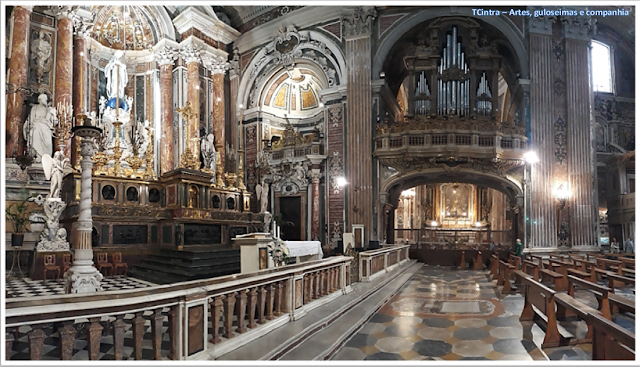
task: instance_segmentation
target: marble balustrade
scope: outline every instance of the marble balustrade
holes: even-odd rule
[[[372,250],[361,252],[359,254],[359,267],[360,271],[359,276],[360,281],[368,282],[402,264],[409,261],[409,253],[410,245],[397,245],[395,246],[389,246],[382,249]]]
[[[146,321],[151,323],[152,360],[162,359],[163,319],[168,319],[170,346],[169,359],[179,360],[217,357],[247,343],[292,320],[302,317],[306,312],[350,291],[348,276],[351,257],[339,256],[322,260],[280,267],[247,274],[239,274],[174,284],[149,287],[142,290],[126,290],[96,293],[91,295],[65,295],[7,300],[6,325],[7,353],[9,357],[16,328],[27,325],[32,328],[28,333],[30,359],[39,361],[44,339],[51,336],[43,331],[60,332],[60,359],[71,359],[75,339],[87,338],[88,360],[98,360],[100,352],[100,339],[105,333],[113,337],[115,360],[123,359],[124,335],[127,323],[131,323],[134,343],[132,357],[138,360],[143,358],[142,349]],[[80,335],[78,330],[83,330],[87,335]]]

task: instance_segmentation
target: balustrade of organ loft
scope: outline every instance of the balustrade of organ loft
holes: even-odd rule
[[[414,54],[404,57],[404,65],[408,72],[408,92],[403,121],[390,121],[386,118],[383,123],[376,125],[375,152],[376,157],[390,164],[399,151],[420,153],[421,157],[440,156],[444,153],[455,159],[466,157],[485,159],[520,159],[526,146],[525,127],[517,120],[517,113],[511,121],[501,121],[502,115],[498,109],[499,104],[498,81],[502,60],[495,42],[489,43],[479,24],[469,19],[456,18],[448,20],[438,20],[431,25],[426,33],[428,37],[417,46]]]

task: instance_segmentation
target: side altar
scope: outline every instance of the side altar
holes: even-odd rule
[[[249,208],[249,192],[230,186],[219,187],[211,183],[212,175],[202,171],[187,169],[177,169],[167,173],[157,180],[146,180],[134,178],[105,176],[93,176],[93,183],[91,192],[93,223],[92,245],[97,248],[104,247],[134,245],[176,245],[214,244],[230,245],[230,239],[237,235],[252,232],[263,225],[262,214],[250,213]],[[75,235],[75,230],[71,224],[77,221],[80,198],[80,173],[66,175],[63,187],[64,201],[68,204],[61,222],[70,226],[71,238]]]

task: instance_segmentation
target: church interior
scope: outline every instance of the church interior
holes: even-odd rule
[[[2,361],[44,360],[319,361],[397,360],[402,361],[526,360],[535,362],[571,360],[635,360],[635,6],[493,7],[492,15],[471,6],[310,6],[156,5],[146,2],[93,5],[38,6],[2,4],[4,68],[4,225]]]

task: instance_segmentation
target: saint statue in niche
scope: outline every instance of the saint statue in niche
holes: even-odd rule
[[[23,126],[23,134],[27,144],[28,154],[35,156],[38,161],[45,154],[50,155],[53,150],[53,145],[52,136],[54,125],[58,123],[55,108],[48,106],[48,97],[44,93],[39,95],[38,100],[39,104],[32,107],[32,108]]]
[[[125,53],[122,51],[116,51],[113,57],[105,67],[105,75],[107,78],[107,94],[108,100],[107,105],[112,108],[115,108],[116,100],[115,102],[116,97],[119,98],[120,108],[127,110],[127,106],[125,102],[125,89],[128,79],[128,75],[125,64],[120,60]]]

